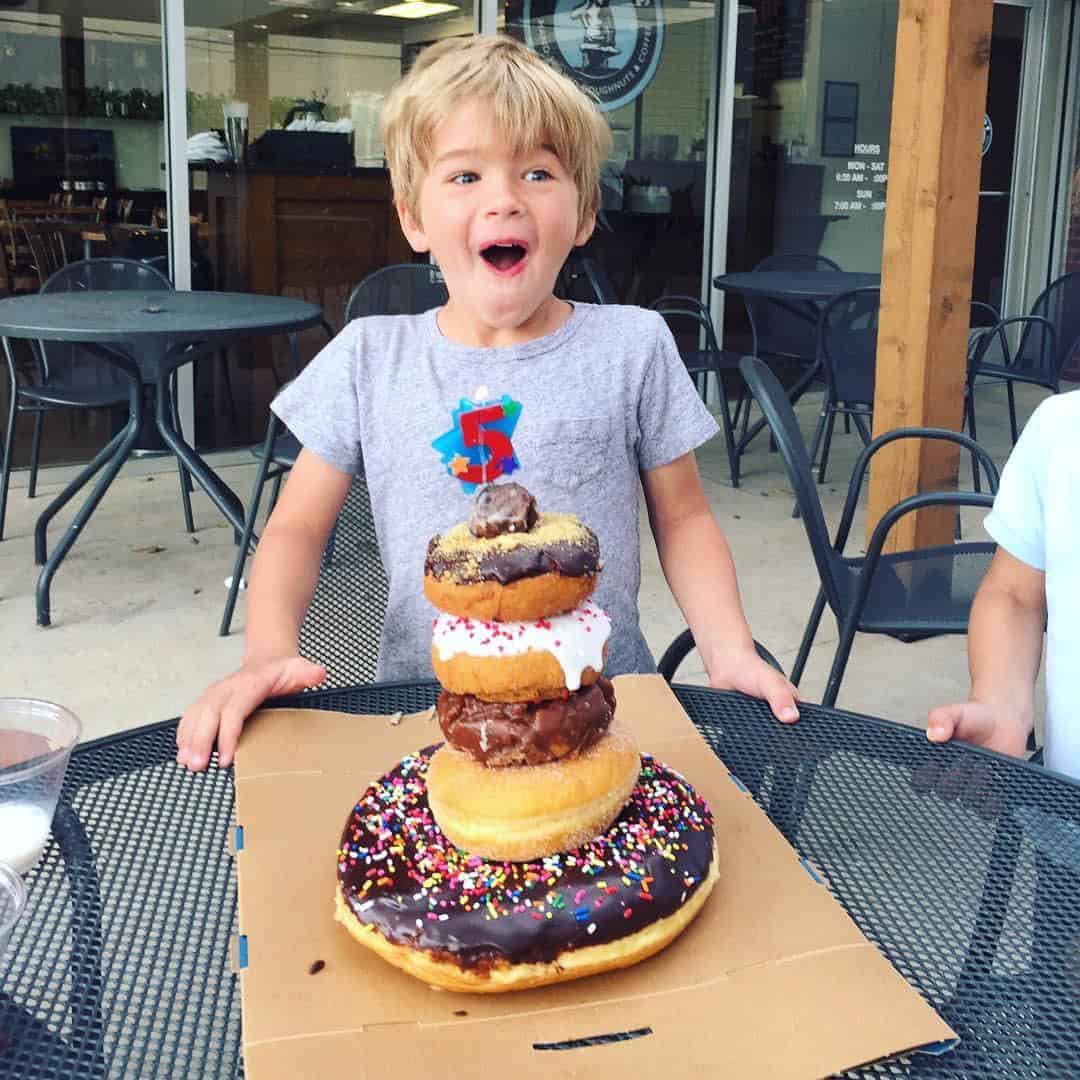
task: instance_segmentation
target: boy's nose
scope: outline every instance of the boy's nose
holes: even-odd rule
[[[490,197],[486,211],[486,215],[490,217],[503,217],[516,216],[522,212],[523,204],[511,184],[503,183],[490,192]]]

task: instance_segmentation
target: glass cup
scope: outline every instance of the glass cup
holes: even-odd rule
[[[247,102],[226,102],[223,106],[223,118],[225,126],[225,140],[227,148],[233,161],[239,163],[244,162],[248,140],[248,126],[249,108]]]
[[[20,876],[8,865],[0,862],[0,958],[2,958],[14,927],[25,908],[27,897],[26,889]]]
[[[0,698],[0,863],[5,863],[19,873],[27,873],[40,858],[47,840],[70,754],[81,733],[81,723],[72,712],[56,704],[30,699]]]

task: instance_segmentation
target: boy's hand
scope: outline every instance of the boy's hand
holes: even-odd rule
[[[799,717],[797,705],[798,691],[786,677],[765,661],[753,649],[748,652],[727,653],[722,663],[709,665],[710,686],[717,689],[732,689],[766,701],[777,719],[785,723],[794,723]]]
[[[976,701],[969,702],[938,707],[929,714],[927,736],[930,741],[940,743],[954,739],[1016,757],[1026,756],[1027,735],[1024,725],[1017,719],[998,707]]]
[[[208,688],[184,714],[177,730],[177,762],[195,772],[201,771],[207,766],[216,737],[221,767],[231,766],[242,727],[248,716],[267,698],[296,692],[318,684],[327,677],[324,667],[294,655],[244,663],[240,670]]]

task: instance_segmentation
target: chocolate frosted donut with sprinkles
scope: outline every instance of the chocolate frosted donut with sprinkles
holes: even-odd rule
[[[494,862],[458,849],[445,837],[432,814],[427,795],[427,769],[437,747],[429,747],[407,757],[365,791],[346,822],[338,854],[337,918],[355,938],[401,969],[435,986],[467,992],[502,992],[573,979],[634,964],[667,946],[698,914],[717,877],[711,811],[683,777],[643,754],[639,777],[621,814],[605,832],[574,849],[529,862]]]

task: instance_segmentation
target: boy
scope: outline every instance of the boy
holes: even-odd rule
[[[968,644],[971,687],[969,702],[936,708],[929,716],[927,734],[932,741],[944,742],[953,737],[1015,756],[1022,756],[1035,719],[1034,693],[1046,628],[1047,707],[1044,736],[1046,766],[1080,779],[1080,726],[1076,701],[1075,676],[1080,667],[1080,625],[1075,614],[1080,597],[1080,563],[1076,548],[1080,516],[1080,466],[1076,452],[1076,433],[1080,426],[1080,393],[1073,392],[1046,399],[1033,413],[1007,462],[992,511],[984,524],[1000,546],[977,594],[971,613]]]
[[[444,41],[425,51],[386,101],[384,133],[400,224],[414,251],[431,253],[445,277],[449,302],[420,316],[369,317],[350,324],[275,401],[273,408],[304,446],[261,541],[251,570],[244,663],[238,672],[208,689],[184,716],[177,734],[178,761],[196,771],[206,766],[216,735],[221,765],[230,765],[243,721],[265,698],[319,683],[324,669],[297,656],[297,634],[316,582],[323,547],[362,458],[390,589],[377,678],[430,678],[430,610],[421,588],[428,538],[467,516],[475,484],[511,474],[533,492],[541,509],[577,512],[598,534],[605,563],[596,598],[613,620],[606,673],[655,670],[638,624],[639,548],[637,505],[639,476],[665,574],[695,636],[713,685],[764,697],[782,721],[798,718],[792,685],[757,657],[742,611],[729,550],[703,495],[693,451],[718,430],[694,390],[669,333],[657,314],[630,307],[572,305],[553,297],[554,281],[569,252],[592,234],[610,133],[599,111],[575,85],[510,38],[486,36]],[[486,430],[461,421],[479,409],[490,421]]]

